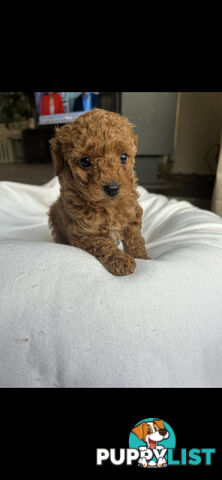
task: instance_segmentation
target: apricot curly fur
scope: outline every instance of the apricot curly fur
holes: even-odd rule
[[[68,244],[82,249],[95,256],[109,272],[115,275],[127,275],[134,272],[136,265],[134,258],[148,259],[144,240],[141,235],[141,225],[142,209],[138,203],[137,181],[134,169],[135,157],[137,149],[137,137],[133,131],[133,125],[122,115],[100,109],[93,109],[92,111],[84,113],[73,122],[56,129],[55,135],[50,142],[50,146],[54,170],[60,182],[60,195],[56,202],[51,206],[49,213],[49,223],[54,239],[58,243]],[[114,197],[110,197],[104,192],[103,186],[116,181],[120,186],[119,193]],[[87,168],[83,168],[79,162],[82,157],[90,158],[91,165]],[[120,157],[123,153],[129,155],[126,163],[122,164]],[[124,251],[118,250],[118,244],[122,240]]]

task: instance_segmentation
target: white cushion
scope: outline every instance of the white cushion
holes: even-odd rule
[[[170,200],[161,195],[150,194],[143,187],[138,187],[143,214],[143,233],[151,261],[136,260],[137,268],[133,274],[125,277],[113,277],[94,257],[76,247],[54,244],[48,226],[47,210],[59,194],[58,180],[54,178],[43,187],[0,181],[0,387],[215,387],[222,386],[222,303],[221,299],[222,273],[222,218],[208,211],[201,210],[184,201]]]

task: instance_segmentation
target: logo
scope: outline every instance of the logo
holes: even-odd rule
[[[147,467],[167,467],[167,452],[169,448],[174,449],[176,445],[176,437],[170,425],[162,420],[148,418],[137,424],[135,426],[132,430],[129,437],[129,444],[130,448],[136,448],[139,452],[139,456],[138,465],[144,468]]]
[[[175,458],[176,436],[171,426],[164,420],[156,418],[147,418],[140,421],[131,429],[129,437],[129,448],[119,448],[121,449],[110,448],[110,450],[101,448],[97,449],[97,457],[96,464],[101,466],[107,461],[114,465],[136,465],[140,468],[165,468],[169,466],[197,466],[201,464],[208,466],[212,465],[212,457],[216,452],[216,448],[191,448],[193,449],[182,448],[179,453],[179,457]]]

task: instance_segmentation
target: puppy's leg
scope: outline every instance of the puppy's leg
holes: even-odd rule
[[[128,227],[124,230],[123,235],[123,240],[122,240],[124,251],[130,255],[135,258],[144,259],[149,259],[148,255],[147,254],[145,246],[145,242],[142,236],[141,235],[141,227],[137,223],[133,223],[128,225]]]
[[[146,250],[145,246],[145,242],[141,234],[142,218],[143,211],[141,206],[137,202],[135,205],[135,218],[130,222],[126,228],[123,233],[123,240],[122,240],[124,251],[130,255],[135,258],[145,259],[149,259]]]
[[[69,229],[68,235],[69,243],[72,245],[82,249],[86,251],[96,257],[104,266],[108,271],[114,275],[121,276],[130,274],[134,272],[136,265],[135,261],[129,254],[125,253],[118,249],[116,243],[110,239],[105,237],[99,236],[89,236],[79,237],[71,233],[73,232]]]
[[[49,214],[49,226],[52,232],[53,237],[55,242],[57,243],[64,244],[68,244],[68,240],[66,235],[65,230],[63,227],[62,219],[58,208],[56,203],[50,207]]]

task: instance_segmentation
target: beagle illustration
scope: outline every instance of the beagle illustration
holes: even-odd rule
[[[144,441],[147,445],[147,447],[140,447],[139,449],[142,451],[147,451],[147,449],[158,451],[158,454],[162,449],[164,452],[164,447],[160,445],[156,445],[161,441],[166,439],[169,437],[169,433],[165,427],[162,420],[152,420],[154,421],[143,422],[137,426],[132,429],[132,431],[139,439]],[[156,466],[160,467],[166,463],[165,457],[160,454],[156,463],[154,460],[148,461],[147,462],[146,455],[139,459],[139,464],[144,467],[151,466]]]

